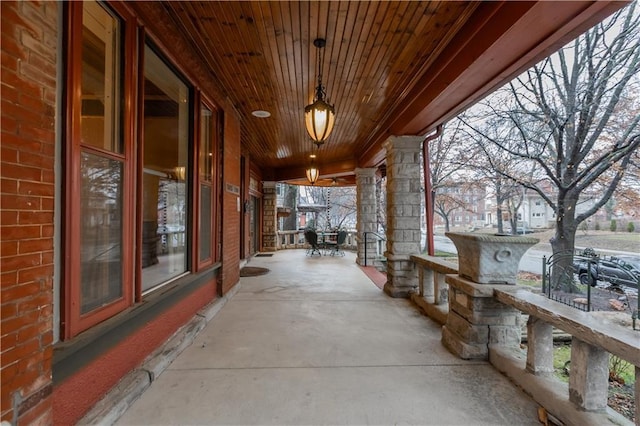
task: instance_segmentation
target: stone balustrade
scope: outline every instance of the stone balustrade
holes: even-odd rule
[[[410,257],[419,275],[418,292],[410,297],[429,317],[443,324],[442,344],[462,359],[485,359],[514,382],[550,413],[565,424],[632,424],[626,418],[607,407],[610,353],[634,365],[636,378],[635,390],[636,420],[640,418],[640,333],[615,324],[609,324],[600,316],[576,310],[516,285],[517,265],[521,256],[535,240],[524,237],[482,236],[453,234],[452,238],[459,252],[460,271],[453,264],[431,256],[415,255]],[[553,327],[572,335],[570,377],[568,386],[553,376]],[[526,353],[521,347],[523,324],[521,318],[523,313],[528,316]],[[448,301],[441,294],[448,284]]]
[[[306,242],[304,236],[304,230],[278,231],[277,232],[277,243],[276,250],[293,249],[306,248]],[[342,247],[344,250],[356,250],[357,246],[357,234],[355,230],[347,230],[347,237]]]
[[[527,348],[526,355],[519,348],[500,345],[489,345],[489,361],[500,371],[521,387],[550,412],[565,424],[632,424],[607,407],[609,372],[609,354],[614,355],[635,366],[635,417],[640,420],[640,334],[636,331],[606,321],[600,316],[577,310],[524,289],[494,290],[495,300],[528,315],[527,328]],[[553,377],[553,340],[552,333],[554,327],[572,335],[570,373],[568,392],[566,386]]]
[[[446,274],[458,274],[457,265],[433,256],[423,255],[412,255],[411,258],[418,270],[418,293],[412,294],[411,300],[428,316],[441,324],[446,323],[449,308],[448,305],[448,286],[445,281]]]

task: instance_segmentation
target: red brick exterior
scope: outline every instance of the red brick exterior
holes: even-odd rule
[[[224,294],[237,283],[239,279],[240,237],[240,222],[242,213],[238,211],[238,202],[240,194],[229,191],[228,185],[239,188],[240,182],[240,159],[241,155],[240,128],[238,121],[226,115],[224,129],[224,173],[222,185],[223,194],[222,243],[224,248],[222,254],[222,286]]]
[[[53,395],[53,408],[55,424],[67,425],[77,423],[83,416],[95,404],[125,375],[131,370],[139,366],[150,353],[165,342],[180,327],[189,321],[198,310],[215,298],[215,286],[204,286],[167,311],[160,317],[126,338],[116,347],[109,351],[55,388]]]
[[[55,184],[54,171],[55,158],[56,70],[57,21],[59,2],[1,2],[2,28],[1,112],[2,126],[0,201],[1,270],[1,380],[2,384],[1,419],[24,424],[44,424],[52,422],[51,400],[52,384],[53,301],[54,199]]]
[[[55,173],[56,145],[61,137],[56,131],[56,116],[64,113],[62,105],[56,103],[56,94],[65,77],[57,74],[58,47],[62,31],[60,17],[61,2],[1,1],[1,112],[2,132],[0,164],[0,196],[1,368],[1,419],[16,424],[72,424],[78,421],[110,388],[183,325],[203,306],[216,298],[215,285],[205,285],[168,309],[155,319],[61,383],[53,385],[52,376],[56,371],[52,368],[54,313],[54,275],[54,251],[61,247],[54,244],[54,221],[55,189],[62,181]],[[169,57],[188,71],[188,75],[210,100],[223,99],[218,104],[225,117],[223,149],[224,176],[222,183],[222,285],[225,293],[239,281],[239,241],[241,213],[237,209],[237,194],[225,190],[227,184],[240,186],[240,128],[237,120],[196,58],[171,28],[172,23],[149,2],[129,6],[148,15],[140,21],[166,46],[171,46]]]

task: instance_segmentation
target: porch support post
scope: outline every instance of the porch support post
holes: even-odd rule
[[[357,223],[356,227],[357,231],[357,255],[356,262],[363,267],[366,258],[368,266],[372,266],[377,253],[376,246],[377,242],[375,237],[368,238],[365,246],[365,232],[377,232],[376,209],[376,193],[375,168],[356,168],[356,193]]]
[[[385,141],[387,174],[387,203],[386,207],[387,221],[387,250],[385,254],[387,261],[387,274],[388,280],[384,287],[384,291],[392,297],[408,297],[417,290],[418,282],[417,271],[414,264],[410,259],[411,255],[420,253],[420,227],[421,207],[420,160],[421,144],[425,137],[407,136],[398,137],[394,136]]]
[[[262,249],[264,251],[277,251],[277,204],[276,183],[273,181],[263,181],[263,195],[262,200],[263,206],[262,242],[263,240]]]

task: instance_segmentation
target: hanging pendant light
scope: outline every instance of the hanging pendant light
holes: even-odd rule
[[[321,50],[326,44],[326,39],[318,39],[314,40],[314,45],[318,50],[318,84],[315,90],[314,102],[305,107],[305,126],[310,136],[316,145],[321,146],[332,131],[335,121],[335,113],[334,106],[325,101],[326,92],[322,82],[322,73],[323,55],[321,58]]]
[[[319,177],[319,170],[315,162],[316,155],[314,154],[310,154],[311,162],[309,166],[306,170],[306,176],[309,182],[312,186],[316,183]]]

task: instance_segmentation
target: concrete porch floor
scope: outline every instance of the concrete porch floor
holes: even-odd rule
[[[270,272],[261,276],[241,278],[239,290],[181,354],[164,371],[118,421],[120,425],[180,424],[217,425],[237,424],[248,425],[397,425],[537,425],[537,404],[486,362],[459,360],[440,344],[441,330],[437,324],[419,313],[408,300],[389,298],[356,266],[354,254],[347,252],[345,257],[305,257],[305,250],[284,250],[267,257],[253,257],[247,266],[269,267]]]

